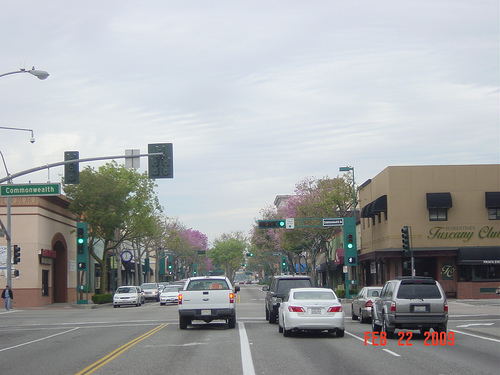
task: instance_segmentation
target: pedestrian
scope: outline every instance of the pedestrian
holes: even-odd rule
[[[13,298],[13,293],[8,284],[2,293],[2,297],[5,301],[5,307],[8,312],[11,308],[11,301]]]

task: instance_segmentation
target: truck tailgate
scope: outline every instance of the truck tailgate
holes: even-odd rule
[[[230,307],[230,294],[232,294],[231,290],[196,290],[190,291],[184,290],[179,293],[182,294],[182,303],[179,307],[179,309],[203,309],[204,307],[212,309],[225,308]]]

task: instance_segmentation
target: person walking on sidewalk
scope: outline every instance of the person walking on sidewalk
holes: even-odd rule
[[[13,293],[8,284],[5,289],[4,289],[2,293],[2,297],[5,301],[5,307],[8,312],[11,308],[11,301],[13,298]]]

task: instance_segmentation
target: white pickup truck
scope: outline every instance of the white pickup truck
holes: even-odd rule
[[[238,285],[233,288],[228,278],[221,276],[207,276],[203,277],[193,277],[188,279],[183,288],[179,293],[179,300],[178,304],[179,312],[179,325],[180,329],[185,329],[191,324],[193,320],[201,320],[208,323],[214,320],[226,320],[229,328],[235,328],[236,324],[235,293],[241,289]]]

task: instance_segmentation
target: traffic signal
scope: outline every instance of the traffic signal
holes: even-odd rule
[[[168,257],[168,274],[171,275],[172,275],[173,269],[173,256],[171,255],[169,256]]]
[[[81,270],[85,270],[86,268],[86,263],[84,262],[79,262],[78,265],[78,269]]]
[[[21,249],[18,245],[14,245],[13,250],[14,250],[13,257],[13,264],[17,264],[20,263],[20,253]]]
[[[288,269],[287,267],[287,263],[286,258],[283,254],[281,258],[282,273],[286,273]]]
[[[167,178],[173,178],[173,143],[161,143],[159,144],[148,144],[148,154],[155,153],[162,153],[162,155],[154,156],[148,156],[148,175],[150,179]]]
[[[261,228],[285,228],[285,220],[279,219],[281,220],[258,220],[258,227]]]
[[[246,256],[249,257],[253,257],[254,254],[252,253],[246,253]]]
[[[76,228],[77,234],[77,254],[82,254],[80,255],[86,254],[87,240],[87,223],[83,223],[79,222],[81,223],[77,223],[77,230]]]
[[[356,258],[354,257],[349,257],[348,260],[348,265],[355,265],[356,263]]]
[[[78,161],[73,163],[69,163],[64,165],[64,184],[79,184],[79,165]],[[79,151],[64,151],[64,160],[67,161],[79,159]]]
[[[409,226],[405,226],[401,229],[402,235],[402,246],[405,253],[405,254],[409,254],[410,252],[409,232]]]
[[[354,246],[353,241],[353,236],[352,234],[348,234],[347,237],[347,243],[346,245],[348,249],[353,249]]]

